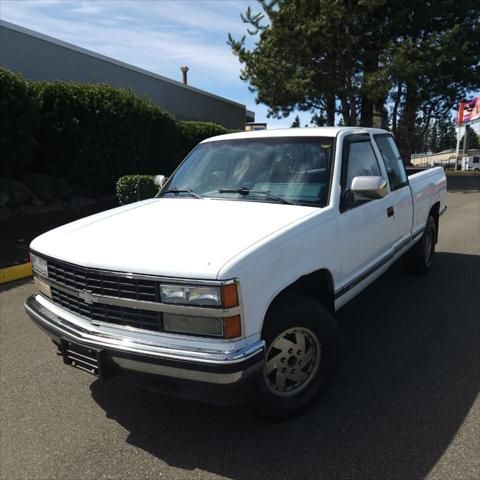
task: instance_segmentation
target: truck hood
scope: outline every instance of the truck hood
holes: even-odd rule
[[[171,199],[161,198],[140,202],[93,215],[58,228],[37,237],[31,244],[31,249],[39,253],[82,266],[118,271],[176,277],[216,279],[222,266],[237,255],[257,242],[317,211],[317,208],[270,203],[206,199]]]

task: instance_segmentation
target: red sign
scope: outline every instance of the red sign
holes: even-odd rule
[[[457,117],[457,124],[460,126],[464,124],[473,122],[480,119],[480,96],[468,101],[461,101],[458,112]]]

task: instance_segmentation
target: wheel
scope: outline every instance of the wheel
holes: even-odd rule
[[[270,419],[280,419],[292,416],[307,408],[327,384],[335,372],[340,355],[340,336],[335,319],[320,303],[308,297],[297,295],[288,295],[273,305],[266,317],[263,335],[266,345],[265,365],[257,383],[255,406],[259,412]]]
[[[425,230],[421,238],[405,255],[405,259],[407,270],[418,275],[424,275],[430,270],[432,263],[436,240],[436,224],[433,217],[429,215]]]

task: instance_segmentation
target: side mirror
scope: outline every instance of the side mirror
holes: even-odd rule
[[[168,178],[166,176],[162,175],[156,175],[154,179],[154,183],[158,188],[159,190],[163,187],[166,182]]]
[[[369,200],[383,198],[387,193],[387,182],[382,176],[358,176],[353,178],[350,191],[354,196],[355,200]]]

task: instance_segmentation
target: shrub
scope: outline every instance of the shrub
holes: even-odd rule
[[[154,184],[154,175],[128,175],[120,178],[117,182],[116,187],[117,197],[120,205],[124,205],[130,203],[154,197],[158,190],[158,189]]]
[[[118,178],[128,172],[139,174],[162,171],[168,173],[174,168],[172,160],[177,144],[177,128],[175,122],[171,116],[144,98],[137,97],[130,91],[101,84],[90,84],[84,85],[72,83],[54,82],[37,84],[40,99],[41,126],[39,132],[39,146],[37,150],[38,168],[44,173],[59,176],[70,182],[78,191],[93,194],[111,192]]]
[[[5,69],[0,69],[0,150],[2,157],[0,164],[0,176],[20,176],[27,171],[45,174],[66,179],[78,193],[90,195],[109,193],[113,191],[118,178],[128,173],[169,175],[196,144],[208,137],[228,133],[228,129],[214,123],[193,121],[176,122],[171,115],[157,107],[148,99],[135,96],[131,91],[102,84],[82,84],[62,82],[26,82],[19,76]]]
[[[35,96],[35,92],[30,88],[30,84],[24,81],[20,76],[0,67],[0,150],[1,154],[0,169],[0,177],[12,177],[21,175],[25,170],[26,166],[33,161],[34,143],[34,133],[37,127],[37,113],[38,107]]]
[[[180,161],[200,142],[205,139],[213,136],[225,134],[232,131],[220,125],[211,122],[191,121],[180,121],[177,122],[180,133],[181,143],[179,150]]]

